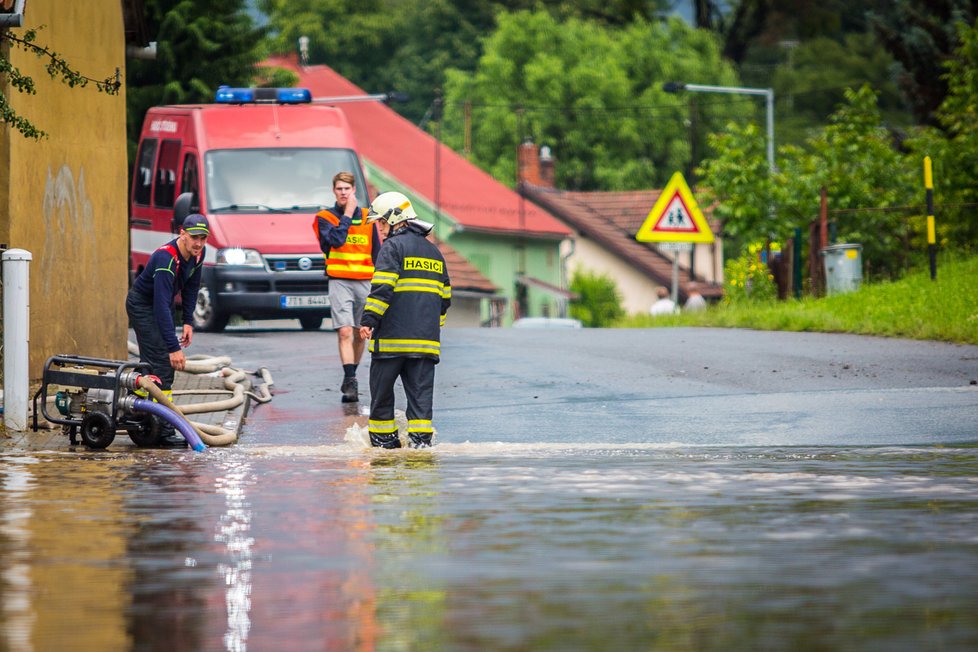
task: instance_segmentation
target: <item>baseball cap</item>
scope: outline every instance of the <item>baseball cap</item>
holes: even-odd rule
[[[200,214],[190,214],[185,219],[182,226],[184,230],[193,235],[209,235],[209,225],[206,217]]]

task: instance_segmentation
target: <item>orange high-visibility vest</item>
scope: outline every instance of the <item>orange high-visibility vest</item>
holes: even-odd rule
[[[363,280],[371,280],[374,270],[372,256],[374,225],[367,222],[368,209],[360,208],[361,216],[358,220],[354,217],[348,230],[346,241],[340,248],[331,248],[328,253],[324,253],[326,268],[326,275],[330,277]],[[317,239],[319,238],[318,218],[323,218],[334,226],[339,226],[339,218],[328,209],[319,212],[313,222],[313,226]]]

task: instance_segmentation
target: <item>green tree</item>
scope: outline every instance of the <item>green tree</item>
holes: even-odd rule
[[[60,55],[46,46],[37,43],[37,29],[27,29],[21,38],[9,30],[0,30],[0,77],[6,78],[11,88],[20,93],[35,95],[36,91],[33,78],[24,74],[10,62],[7,52],[10,47],[19,48],[46,61],[46,70],[52,79],[57,79],[70,87],[86,87],[91,81],[98,91],[113,95],[118,93],[121,83],[117,74],[102,80],[96,80],[85,76],[75,69]],[[19,114],[10,106],[6,94],[0,92],[0,122],[14,127],[25,137],[38,140],[47,136],[46,132],[38,128],[27,118]]]
[[[898,150],[891,133],[884,125],[877,104],[875,92],[867,86],[846,92],[846,100],[830,118],[828,126],[808,141],[806,150],[787,148],[772,190],[777,204],[785,214],[799,216],[804,223],[793,220],[793,226],[804,226],[816,215],[820,188],[825,186],[831,209],[871,209],[843,215],[837,219],[838,241],[863,244],[863,260],[871,271],[886,276],[899,276],[905,268],[909,233],[904,212],[892,209],[913,204],[919,183],[916,166]]]
[[[132,162],[145,112],[152,106],[168,104],[211,102],[219,85],[249,86],[256,75],[255,65],[264,57],[263,30],[256,27],[247,12],[245,0],[147,0],[145,4],[146,17],[157,40],[157,55],[155,60],[132,60],[127,67],[127,131],[129,139],[129,157]]]
[[[771,177],[766,156],[766,134],[755,124],[738,125],[730,122],[725,130],[709,135],[708,141],[716,155],[703,161],[697,173],[704,188],[704,202],[714,205],[713,216],[721,222],[728,256],[736,255],[747,242],[765,238],[792,227],[786,219],[782,225],[772,208]]]
[[[272,47],[276,53],[295,53],[300,36],[309,37],[309,64],[326,64],[371,94],[395,90],[407,92],[411,100],[391,107],[410,120],[419,122],[432,118],[432,105],[437,89],[445,85],[445,71],[449,68],[472,72],[481,53],[481,43],[495,28],[497,14],[541,7],[559,19],[580,18],[604,25],[625,25],[637,20],[651,20],[668,10],[669,0],[583,0],[569,4],[560,0],[371,0],[364,2],[345,0],[259,0],[259,6],[268,15],[273,34]]]
[[[622,298],[615,282],[611,277],[597,273],[591,273],[579,268],[573,273],[570,288],[578,297],[570,303],[570,312],[571,316],[581,321],[584,326],[591,327],[607,327],[625,315],[621,304]]]
[[[948,94],[947,81],[943,74],[945,65],[958,45],[958,31],[960,24],[972,25],[978,17],[978,4],[972,0],[948,0],[943,2],[923,3],[912,0],[897,0],[880,7],[869,14],[870,25],[884,46],[901,66],[899,81],[906,96],[911,103],[918,124],[938,125],[937,110]]]
[[[813,126],[824,125],[837,106],[845,101],[845,90],[867,84],[877,90],[879,106],[883,120],[892,127],[907,128],[913,121],[908,104],[891,72],[896,62],[868,33],[849,33],[840,39],[821,37],[798,43],[789,54],[789,62],[777,68],[771,81],[778,103],[778,142],[801,144]]]
[[[942,246],[973,249],[978,243],[978,222],[974,218],[975,207],[978,203],[978,187],[975,183],[975,172],[978,168],[978,134],[975,129],[978,119],[978,21],[971,24],[959,23],[959,46],[945,64],[945,79],[949,93],[937,113],[941,129],[925,129],[909,143],[917,163],[918,179],[922,180],[922,162],[924,156],[930,156],[933,162],[935,202],[941,206],[937,221]],[[918,198],[923,196],[922,188],[918,193]]]
[[[465,105],[471,103],[472,160],[498,179],[515,184],[515,155],[517,144],[528,138],[551,147],[557,160],[556,175],[558,186],[585,190],[646,188],[665,181],[675,170],[684,168],[689,155],[688,137],[682,122],[688,106],[662,90],[662,83],[672,79],[693,79],[728,84],[736,81],[731,69],[721,59],[712,37],[675,19],[655,24],[636,22],[620,29],[572,18],[560,22],[544,10],[499,15],[497,30],[488,38],[475,71],[449,70],[445,87],[444,139],[457,150],[463,147],[466,130]],[[749,114],[751,105],[723,99],[710,103],[697,127],[706,131],[719,124],[717,116],[724,106],[728,116]]]
[[[765,183],[767,176],[763,171],[762,136],[756,127],[734,128],[712,137],[718,155],[702,166],[703,183],[709,190],[707,201],[719,201],[715,214],[723,221],[724,233],[730,235],[730,251],[741,251],[748,243],[768,238],[784,241],[796,227],[807,233],[807,227],[817,216],[821,188],[826,187],[831,209],[869,209],[838,219],[838,237],[841,242],[863,243],[864,259],[873,271],[887,275],[899,274],[905,265],[904,256],[909,235],[903,212],[885,210],[913,203],[916,180],[914,163],[896,149],[891,133],[883,126],[873,90],[865,86],[860,89],[846,91],[846,101],[830,118],[829,125],[808,139],[804,148],[789,145],[779,149],[779,170]],[[769,213],[766,209],[772,203],[776,210]]]

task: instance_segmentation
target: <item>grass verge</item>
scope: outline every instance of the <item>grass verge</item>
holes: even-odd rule
[[[978,257],[954,260],[945,257],[939,264],[935,281],[930,279],[929,270],[911,273],[899,281],[867,284],[855,292],[830,297],[745,304],[715,305],[702,312],[665,316],[632,315],[619,322],[618,327],[700,326],[749,328],[763,330],[838,332],[973,344],[978,344]]]

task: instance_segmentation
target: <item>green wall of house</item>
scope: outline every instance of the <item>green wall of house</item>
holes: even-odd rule
[[[439,239],[449,244],[494,284],[499,288],[499,295],[504,296],[507,303],[502,325],[510,325],[514,318],[518,287],[517,278],[520,273],[556,286],[561,286],[560,239],[531,238],[471,231],[460,229],[458,222],[444,211],[436,212],[435,207],[396,179],[367,161],[363,161],[369,181],[379,192],[394,190],[401,192],[410,198],[420,218],[435,225],[434,232]],[[562,301],[549,293],[536,287],[527,287],[526,292],[527,316],[562,316]],[[484,300],[482,308],[482,320],[489,319],[489,302]]]

